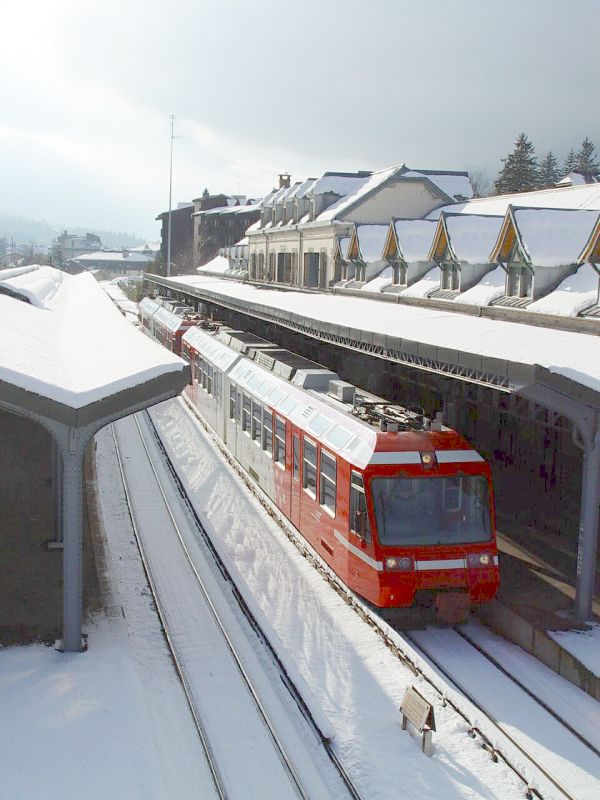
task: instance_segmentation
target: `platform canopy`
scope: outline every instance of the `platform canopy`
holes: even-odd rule
[[[450,378],[477,383],[497,390],[521,395],[570,419],[583,455],[576,608],[578,619],[586,619],[591,615],[597,545],[600,496],[600,335],[559,329],[475,315],[447,304],[447,308],[391,303],[369,298],[299,290],[283,291],[253,286],[237,281],[199,276],[184,276],[169,279],[146,275],[146,279],[172,293],[225,307],[333,344]]]
[[[63,556],[63,645],[65,650],[81,650],[82,587],[81,578],[83,456],[86,444],[94,433],[112,421],[179,394],[189,379],[189,367],[184,361],[149,339],[125,319],[92,275],[84,273],[72,276],[47,266],[29,266],[0,272],[0,408],[35,420],[49,431],[59,454],[60,473],[57,500],[62,534]]]

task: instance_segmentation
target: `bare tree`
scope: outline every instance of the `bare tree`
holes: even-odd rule
[[[491,194],[493,187],[493,183],[488,172],[482,169],[476,169],[469,172],[469,177],[474,193],[474,197],[485,197]]]

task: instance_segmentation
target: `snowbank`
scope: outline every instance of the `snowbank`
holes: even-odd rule
[[[528,306],[527,310],[536,313],[541,313],[575,317],[582,311],[598,302],[599,275],[591,264],[587,263],[579,267],[577,271],[562,281],[556,289]]]
[[[477,284],[456,297],[454,302],[472,305],[486,306],[505,294],[506,271],[500,266],[497,267],[485,275],[483,279]]]
[[[407,288],[400,292],[400,296],[409,297],[424,298],[428,297],[430,293],[440,288],[440,283],[441,271],[439,267],[435,266],[425,274],[425,276]]]
[[[360,291],[369,292],[375,292],[379,293],[383,291],[383,289],[391,284],[393,279],[393,270],[390,265],[382,270],[376,277],[362,286]]]

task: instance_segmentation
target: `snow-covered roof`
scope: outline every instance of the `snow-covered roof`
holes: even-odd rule
[[[500,216],[491,216],[451,214],[444,214],[449,246],[458,260],[473,264],[484,264],[489,262],[490,256],[498,237],[504,218]]]
[[[553,209],[512,208],[512,216],[518,231],[519,239],[533,265],[550,267],[577,263],[582,252],[598,219],[598,211]]]
[[[506,273],[503,267],[498,265],[481,279],[479,283],[457,296],[453,301],[457,303],[470,305],[487,306],[495,300],[501,297],[505,294],[506,279]]]
[[[81,255],[74,259],[78,262],[100,261],[107,262],[137,263],[144,264],[154,259],[154,254],[137,251],[116,251],[98,251]]]
[[[528,306],[527,311],[530,312],[575,317],[582,311],[598,302],[599,275],[591,264],[585,263],[573,274],[563,280],[556,289]]]
[[[427,178],[449,197],[458,200],[468,200],[473,197],[473,188],[467,173],[462,172],[419,170],[409,170],[402,175],[407,178],[412,177]]]
[[[130,252],[147,252],[156,253],[160,251],[161,247],[160,243],[151,242],[132,248],[128,248]]]
[[[299,182],[295,187],[291,193],[287,196],[286,200],[296,199],[300,199],[304,197],[309,193],[311,188],[315,183],[318,180],[314,178],[309,178],[302,182]]]
[[[393,222],[400,254],[406,263],[410,263],[428,260],[429,253],[437,225],[436,221],[427,219],[423,220],[395,219]]]
[[[547,189],[529,192],[501,195],[482,198],[475,198],[467,202],[442,207],[431,212],[427,218],[438,218],[442,211],[465,214],[505,215],[510,205],[522,207],[549,208],[582,209],[600,210],[600,184],[586,184],[582,185]]]
[[[196,287],[200,292],[205,288],[228,299],[250,303],[265,309],[279,309],[317,321],[350,328],[358,327],[379,334],[525,365],[537,365],[600,392],[600,337],[591,334],[534,326],[524,326],[520,323],[462,314],[455,312],[400,304],[384,303],[377,299],[336,295],[326,293],[282,292],[233,281],[221,281],[198,276],[182,276],[171,280],[174,285]],[[435,267],[436,278],[439,283],[439,268]]]
[[[342,197],[353,195],[359,190],[372,175],[370,172],[354,173],[346,173],[326,172],[319,178],[315,180],[308,193],[314,196],[321,194],[332,193]]]
[[[342,197],[322,212],[317,218],[318,221],[325,221],[332,220],[346,211],[354,204],[387,181],[388,179],[401,170],[401,167],[396,166],[371,174],[365,178],[355,179],[352,189],[352,193]]]
[[[28,391],[75,409],[81,409],[89,404],[168,373],[181,373],[186,366],[182,360],[137,331],[121,314],[92,275],[85,273],[73,276],[47,266],[32,266],[1,272],[0,288],[17,296],[0,293],[0,318],[2,326],[0,341],[0,379]]]
[[[225,272],[230,269],[230,264],[229,259],[218,255],[210,261],[196,269],[196,272],[200,273],[204,272],[221,273]]]
[[[360,254],[364,262],[376,262],[382,260],[382,253],[389,229],[389,225],[385,224],[366,224],[364,225],[357,225],[355,229]]]

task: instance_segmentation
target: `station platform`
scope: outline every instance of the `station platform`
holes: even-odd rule
[[[479,615],[487,625],[508,639],[514,642],[595,698],[600,699],[600,663],[593,669],[583,663],[571,652],[548,633],[560,631],[587,631],[591,626],[578,622],[574,617],[577,552],[577,534],[568,536],[558,530],[541,532],[530,526],[516,524],[512,521],[500,518],[497,531],[500,571],[500,587],[496,601],[480,610]],[[600,558],[596,565],[596,580],[592,622],[600,623]]]

